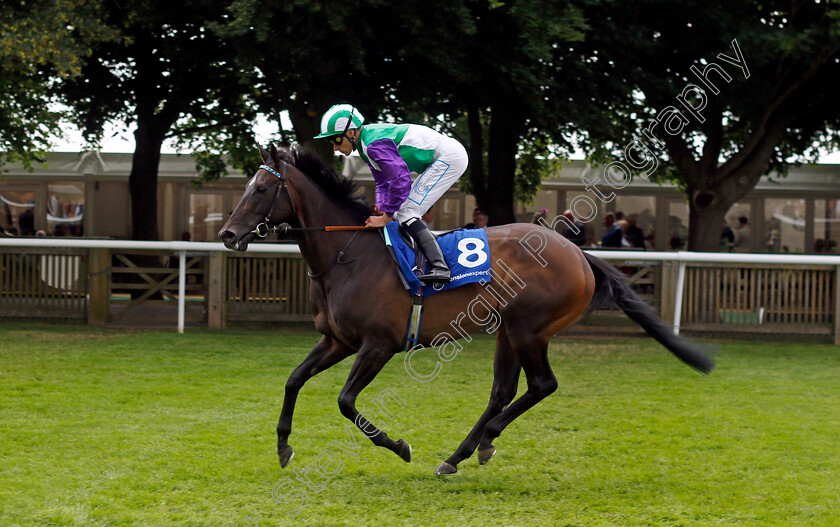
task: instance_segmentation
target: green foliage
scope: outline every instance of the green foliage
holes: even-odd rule
[[[84,60],[96,43],[116,39],[118,32],[100,21],[100,2],[96,0],[35,0],[6,2],[0,12],[0,165],[16,159],[27,165],[43,159],[43,152],[50,148],[50,137],[60,135],[62,113],[53,107],[54,99],[51,88],[56,78],[67,78],[79,75]]]
[[[257,115],[252,84],[255,73],[237,64],[235,48],[210,29],[228,17],[229,0],[189,0],[181,2],[159,2],[107,3],[105,21],[121,31],[123,39],[98,45],[82,69],[82,75],[62,82],[58,88],[64,101],[72,108],[72,119],[83,131],[86,139],[94,146],[99,143],[105,124],[116,121],[128,126],[136,125],[136,149],[129,183],[132,197],[132,239],[156,239],[158,235],[156,201],[148,196],[156,196],[157,162],[163,141],[174,138],[198,151],[198,168],[205,180],[217,179],[225,170],[219,155],[226,153],[233,162],[239,162],[244,143],[254,145],[252,129]]]
[[[537,192],[540,190],[542,181],[556,178],[562,168],[562,160],[556,157],[546,143],[539,138],[525,142],[517,158],[516,174],[515,201],[529,205],[532,204]]]
[[[86,57],[90,54],[92,45],[98,42],[112,40],[118,37],[116,30],[99,21],[102,14],[101,2],[97,0],[9,0],[0,13],[0,66],[2,70],[37,73],[41,67],[50,66],[56,76],[65,77],[78,75]]]
[[[407,377],[401,357],[395,357],[357,400],[358,409],[377,412],[391,438],[405,437],[414,447],[410,465],[353,431],[359,450],[357,457],[330,444],[334,441],[346,443],[345,420],[335,401],[353,362],[349,359],[311,379],[299,395],[291,442],[297,453],[290,466],[281,471],[275,455],[275,430],[286,378],[318,339],[314,332],[253,330],[134,331],[5,323],[2,328],[0,403],[5,426],[0,429],[0,498],[4,526],[147,526],[246,525],[245,516],[262,517],[259,525],[458,525],[483,526],[570,525],[593,526],[829,526],[835,524],[840,476],[840,446],[836,440],[839,366],[833,346],[782,342],[722,342],[716,370],[706,378],[683,365],[650,339],[554,339],[547,354],[560,384],[558,391],[514,422],[494,443],[499,453],[486,467],[469,458],[450,479],[433,476],[431,471],[454,450],[486,406],[492,377],[493,338],[478,336],[428,384]],[[292,480],[287,488],[303,487],[293,471],[307,469],[314,484],[327,483],[321,492],[308,491],[307,507],[294,519],[285,514],[296,504],[272,500],[272,487],[285,476]],[[329,481],[315,473],[316,458],[326,449],[335,452],[342,471]],[[384,417],[371,400],[388,387],[407,403],[402,407],[385,399],[395,418]],[[417,371],[431,371],[436,359],[433,352],[415,354]]]
[[[698,80],[688,67],[713,62],[722,65],[733,78],[729,83],[714,73],[710,77],[722,92],[716,96],[707,89],[708,105],[703,112],[705,123],[692,118],[684,133],[670,139],[661,129],[655,136],[671,142],[660,158],[677,169],[657,175],[662,180],[683,181],[712,176],[710,171],[701,176],[688,169],[700,163],[719,169],[726,161],[751,155],[752,149],[771,133],[774,123],[782,120],[784,132],[769,148],[759,171],[763,174],[775,169],[784,172],[791,161],[814,160],[816,148],[834,149],[838,144],[840,107],[833,88],[840,79],[840,8],[831,3],[795,2],[675,2],[654,0],[649,2],[607,2],[587,12],[595,30],[579,50],[613,83],[613,95],[597,101],[599,110],[613,122],[611,126],[588,130],[591,140],[588,150],[600,158],[623,158],[622,149],[643,131],[658,112],[670,105],[682,109],[676,98],[688,83],[698,84]],[[733,57],[732,40],[737,40],[749,68],[749,76],[718,58],[720,52]]]

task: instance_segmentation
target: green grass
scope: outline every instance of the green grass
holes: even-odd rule
[[[407,406],[389,405],[396,418],[380,416],[390,437],[408,439],[415,452],[410,465],[356,433],[358,456],[330,446],[331,441],[346,442],[345,423],[335,401],[352,362],[346,361],[311,380],[300,394],[291,441],[297,456],[285,470],[280,469],[275,456],[275,428],[287,376],[318,338],[311,331],[190,331],[184,335],[160,331],[99,330],[83,327],[0,324],[0,525],[203,526],[249,525],[245,517],[260,517],[259,526],[299,525],[632,526],[840,525],[840,357],[837,347],[774,342],[722,342],[716,370],[708,378],[694,372],[649,339],[554,339],[549,352],[560,390],[512,424],[495,443],[499,454],[485,467],[466,459],[452,478],[435,477],[431,471],[456,448],[485,407],[491,382],[493,339],[476,338],[428,384],[406,376],[400,354],[359,398],[359,409],[377,410],[370,400],[386,387],[396,391]],[[319,493],[307,489],[307,506],[293,519],[286,514],[297,504],[274,502],[271,489],[283,476],[292,478],[281,494],[303,487],[292,470],[309,468],[312,482],[325,485]],[[326,470],[342,470],[327,481],[314,472],[317,456],[328,448],[338,456]],[[433,369],[429,354],[413,364],[417,372]]]

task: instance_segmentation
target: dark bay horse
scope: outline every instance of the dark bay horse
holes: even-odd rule
[[[299,148],[279,151],[272,145],[269,153],[260,148],[264,163],[247,185],[243,197],[218,235],[228,248],[244,251],[264,227],[287,222],[296,229],[300,250],[311,271],[311,310],[321,339],[289,377],[277,430],[279,463],[285,468],[294,453],[288,442],[296,399],[306,380],[356,353],[349,376],[338,398],[339,410],[376,444],[391,450],[408,462],[412,452],[405,440],[394,441],[356,410],[356,397],[403,347],[412,301],[401,283],[378,229],[349,232],[325,232],[316,228],[331,225],[363,225],[371,210],[356,194],[356,186],[325,166],[314,153]],[[479,463],[484,464],[495,452],[492,442],[515,419],[558,388],[547,358],[549,340],[592,308],[610,300],[682,361],[706,374],[715,366],[710,358],[678,338],[627,285],[622,274],[606,262],[586,254],[552,230],[533,224],[510,224],[486,229],[492,261],[492,280],[486,284],[472,283],[430,296],[425,301],[420,344],[440,347],[492,325],[496,332],[493,385],[488,406],[459,447],[434,471],[443,475],[457,472],[457,464],[479,450]],[[520,371],[526,375],[527,391],[514,402]]]

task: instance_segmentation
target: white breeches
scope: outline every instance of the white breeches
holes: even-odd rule
[[[463,175],[468,167],[468,156],[464,147],[456,139],[449,138],[439,143],[435,151],[435,158],[431,165],[421,174],[413,182],[410,194],[399,210],[393,215],[396,220],[403,223],[413,218],[420,218]]]

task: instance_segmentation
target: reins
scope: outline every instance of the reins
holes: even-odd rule
[[[370,229],[366,226],[353,226],[349,225],[339,226],[307,227],[294,228],[287,224],[269,226],[275,203],[281,191],[285,189],[293,212],[296,216],[296,208],[289,192],[286,180],[286,172],[287,164],[284,160],[282,173],[266,165],[261,165],[259,169],[263,169],[276,176],[280,181],[273,201],[264,221],[258,224],[251,232],[261,238],[265,238],[270,232],[279,232],[286,234],[300,232],[311,232],[324,231],[328,232],[343,231],[356,231],[350,238],[343,248],[339,251],[336,257],[328,267],[319,273],[306,272],[310,278],[317,278],[327,273],[337,264],[347,264],[356,260],[342,261],[345,252],[357,237],[360,231]]]
[[[269,226],[271,216],[274,208],[274,204],[279,196],[281,190],[286,190],[292,210],[293,214],[296,214],[296,209],[288,190],[286,182],[286,173],[287,163],[283,160],[283,172],[279,173],[274,169],[266,165],[261,165],[259,168],[267,171],[276,176],[281,182],[277,189],[276,195],[268,212],[263,222],[259,223],[251,233],[256,235],[261,238],[265,238],[270,232],[280,232],[284,234],[288,234],[298,232],[309,232],[324,231],[328,232],[337,231],[358,231],[368,229],[368,226],[338,226],[308,227],[294,228],[287,224],[278,225],[273,227]]]

